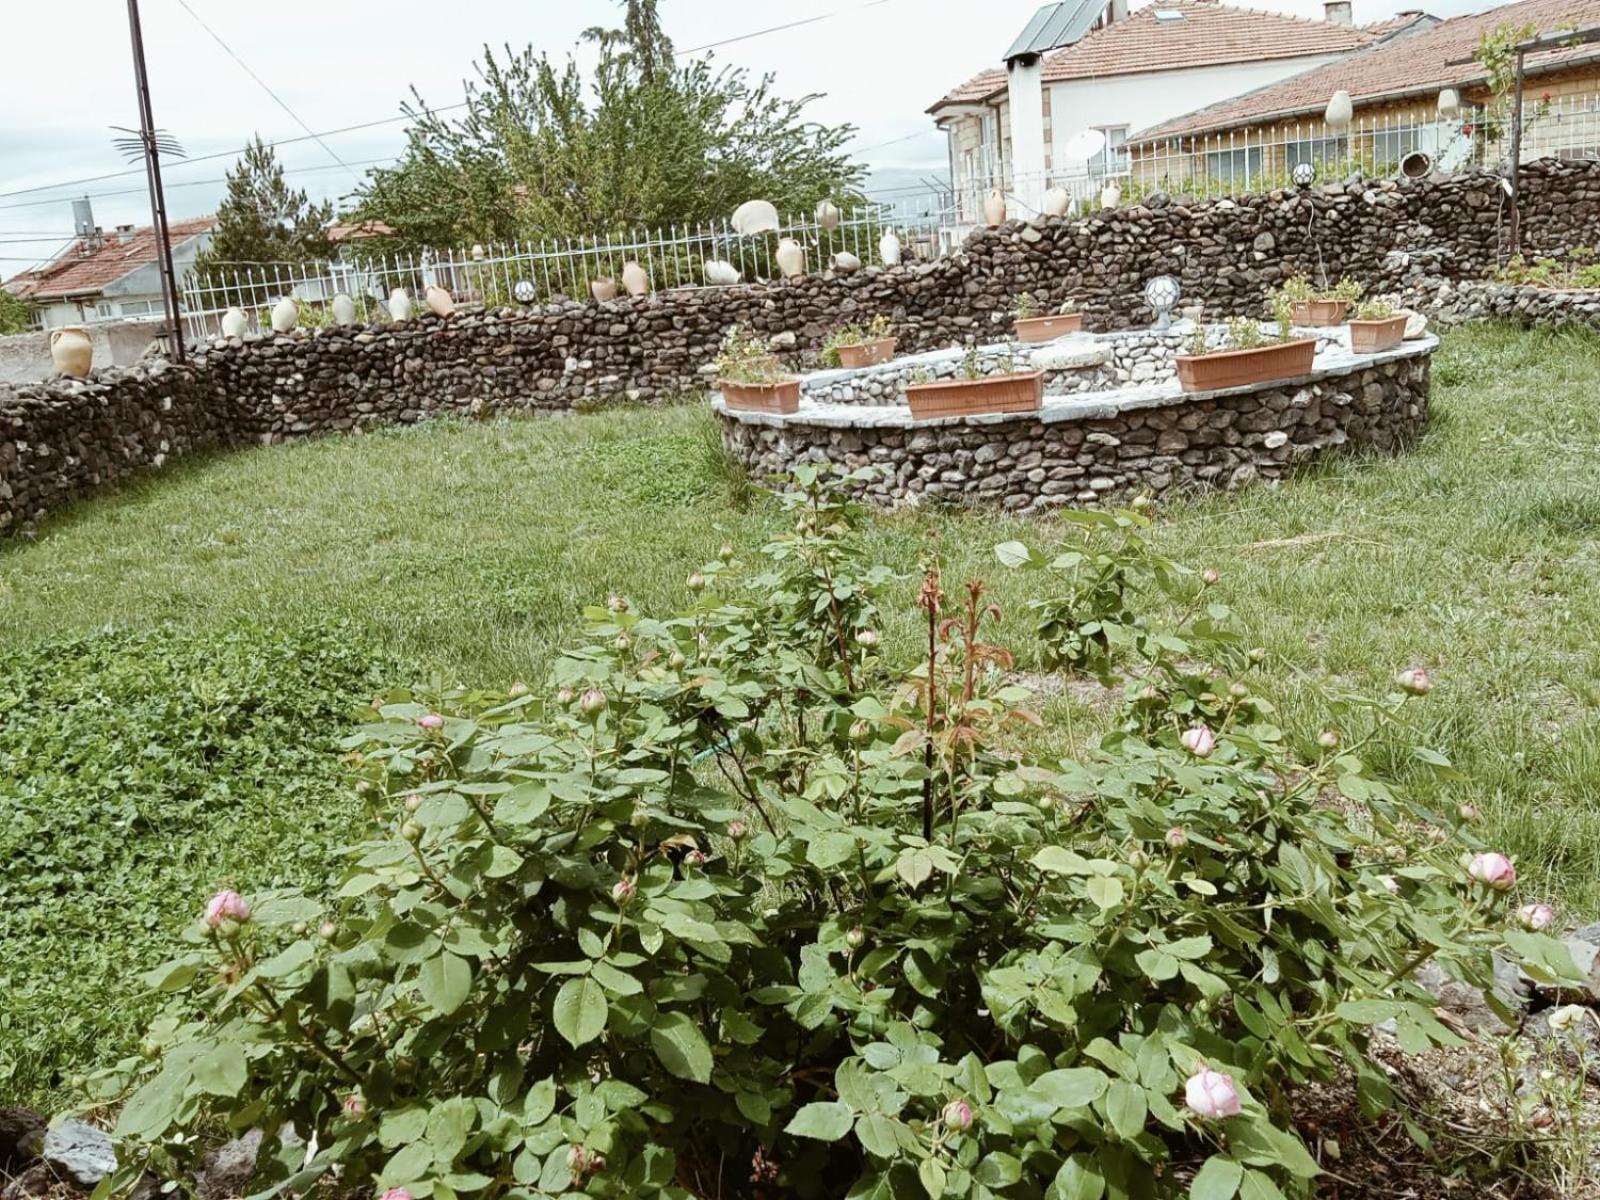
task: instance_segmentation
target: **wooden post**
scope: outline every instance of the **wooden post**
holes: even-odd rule
[[[1509,153],[1508,176],[1510,184],[1509,241],[1511,253],[1515,255],[1521,253],[1521,227],[1519,207],[1520,191],[1519,184],[1521,147],[1523,123],[1523,85],[1524,51],[1519,47],[1515,57],[1513,93],[1513,106]]]

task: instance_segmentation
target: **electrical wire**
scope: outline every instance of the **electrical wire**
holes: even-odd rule
[[[392,163],[398,160],[393,156],[369,160],[361,160],[351,163],[329,164],[285,169],[284,175],[294,175]],[[166,183],[165,188],[170,191],[178,188],[215,185],[228,182],[226,177],[198,180],[188,180]],[[94,199],[147,194],[147,189],[141,187],[86,194],[83,198]],[[0,211],[28,208],[62,203],[64,198],[55,197],[0,206]]]
[[[194,10],[186,0],[177,0],[178,5],[187,12],[261,89],[310,136],[316,140],[318,145],[336,162],[346,169],[358,183],[360,179],[355,173],[323,139],[313,131],[299,116]]]
[[[868,3],[861,4],[852,9],[837,10],[701,45],[684,50],[676,51],[676,55],[680,57],[812,24],[836,17],[870,9],[894,2],[894,0],[869,0]]]

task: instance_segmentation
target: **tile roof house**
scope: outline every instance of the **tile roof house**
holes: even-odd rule
[[[1130,12],[1124,0],[1067,0],[1042,7],[1004,57],[1004,66],[983,71],[940,98],[928,111],[948,137],[951,175],[964,212],[971,218],[989,187],[1005,190],[1013,211],[1036,211],[1048,186],[1065,186],[1081,197],[1098,191],[1102,178],[1126,173],[1128,134],[1218,100],[1285,79],[1434,23],[1420,12],[1408,12],[1374,25],[1354,25],[1349,0],[1327,0],[1326,19],[1314,20],[1237,7],[1214,0],[1160,0]],[[1085,130],[1099,130],[1103,148],[1086,159],[1079,156]]]
[[[1319,117],[1335,91],[1346,90],[1357,108],[1419,99],[1432,108],[1442,87],[1454,86],[1464,94],[1484,91],[1484,67],[1472,60],[1483,35],[1505,26],[1532,25],[1540,34],[1600,24],[1600,0],[1524,0],[1478,13],[1444,20],[1411,37],[1375,44],[1320,67],[1151,125],[1135,134],[1136,142],[1226,131],[1285,118]],[[1600,45],[1561,47],[1527,56],[1525,76],[1536,81],[1553,75],[1594,74],[1580,69],[1600,64]]]
[[[157,262],[158,240],[152,227],[121,226],[108,234],[97,228],[79,237],[50,263],[13,277],[2,284],[6,290],[36,303],[46,329],[130,318],[158,319],[163,311],[161,283]],[[168,238],[179,278],[209,240],[216,218],[208,216],[170,223]]]

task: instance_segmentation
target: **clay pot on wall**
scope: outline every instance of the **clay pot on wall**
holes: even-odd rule
[[[429,284],[426,289],[425,300],[428,307],[434,314],[442,318],[448,318],[454,315],[455,309],[453,298],[448,290],[436,284]]]
[[[1121,199],[1121,190],[1120,185],[1113,181],[1105,184],[1102,189],[1100,199],[1102,209],[1114,209],[1118,207]]]
[[[1004,197],[1000,189],[993,189],[989,193],[984,203],[984,218],[987,225],[994,227],[1001,225],[1006,220],[1007,210]]]
[[[335,322],[340,325],[349,325],[355,323],[357,316],[357,310],[354,300],[348,295],[344,293],[337,293],[332,300],[332,311]]]
[[[86,378],[92,369],[93,347],[89,334],[80,326],[68,326],[51,331],[49,340],[50,350],[53,364],[60,375],[80,379]]]
[[[804,248],[793,238],[782,238],[779,243],[775,255],[775,260],[780,272],[784,278],[794,278],[804,274],[806,266],[806,256]]]
[[[1046,192],[1043,201],[1043,211],[1046,216],[1063,216],[1067,213],[1071,200],[1071,195],[1066,189],[1059,187],[1053,187]]]
[[[860,269],[862,264],[859,257],[849,252],[841,251],[833,255],[833,268],[838,272],[847,274],[852,273]]]
[[[891,267],[899,265],[902,259],[902,244],[894,230],[887,230],[881,237],[879,246],[880,252],[880,259],[885,267]]]
[[[622,284],[627,293],[631,296],[641,296],[647,294],[651,288],[651,280],[649,275],[643,267],[636,261],[631,260],[624,265],[621,275]]]
[[[281,334],[291,332],[299,322],[299,306],[293,298],[285,297],[276,304],[271,311],[271,326],[274,331]]]
[[[815,216],[818,225],[824,230],[833,231],[840,225],[841,213],[837,206],[830,201],[824,200],[817,205]]]
[[[610,277],[595,277],[590,284],[591,297],[598,302],[603,302],[614,300],[618,293],[617,281]]]
[[[397,322],[409,320],[413,314],[413,302],[408,290],[404,288],[394,288],[391,293],[387,305],[392,320]]]
[[[229,308],[222,317],[220,323],[220,329],[223,336],[230,338],[241,338],[249,328],[249,319],[241,308],[235,306]]]
[[[1342,89],[1334,92],[1325,110],[1324,119],[1327,126],[1336,131],[1348,129],[1353,117],[1353,106],[1349,92]]]
[[[729,286],[737,284],[741,281],[741,275],[738,269],[729,262],[722,260],[707,260],[704,265],[704,273],[707,283],[716,286]]]

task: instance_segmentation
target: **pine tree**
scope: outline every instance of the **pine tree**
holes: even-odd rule
[[[196,257],[194,270],[204,286],[217,286],[237,271],[258,270],[257,264],[304,266],[327,259],[333,251],[325,230],[334,217],[332,203],[312,204],[304,190],[291,190],[274,153],[257,135],[227,176],[228,194],[218,209],[217,222],[210,245]],[[253,303],[265,303],[266,296],[242,297]]]

